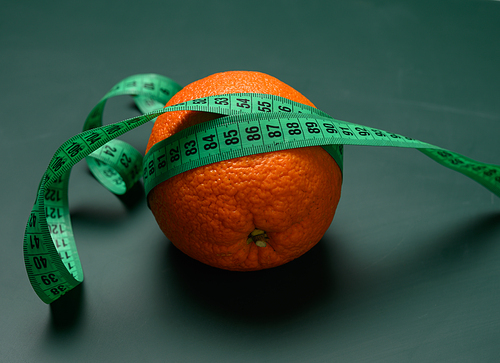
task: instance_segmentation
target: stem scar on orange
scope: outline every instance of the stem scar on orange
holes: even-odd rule
[[[182,173],[159,184],[148,195],[149,205],[161,230],[176,247],[189,256],[211,266],[229,270],[248,271],[276,267],[297,258],[313,247],[322,237],[330,225],[340,198],[342,177],[340,169],[332,157],[322,147],[307,147],[241,157],[204,166]],[[310,101],[297,91],[274,77],[259,72],[241,71],[232,71],[215,74],[189,84],[180,91],[168,102],[168,106],[194,99],[220,94],[253,92],[275,95],[315,107]],[[153,127],[146,152],[156,143],[190,126],[220,117],[221,115],[194,111],[173,111],[159,116]]]

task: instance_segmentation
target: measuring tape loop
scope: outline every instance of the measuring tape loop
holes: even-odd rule
[[[61,145],[56,151],[40,182],[35,201],[26,226],[23,244],[24,260],[30,283],[42,302],[49,303],[57,299],[83,281],[83,272],[74,237],[70,218],[68,200],[68,185],[71,168],[82,159],[86,157],[91,171],[102,184],[113,192],[121,195],[141,177],[142,155],[131,146],[122,141],[115,139],[136,127],[155,119],[156,116],[162,113],[161,108],[181,87],[169,78],[157,75],[146,74],[129,77],[120,82],[102,98],[86,119],[83,132],[74,136]],[[127,94],[134,96],[134,100],[143,115],[102,127],[102,115],[106,101],[111,97]]]
[[[86,157],[87,163],[91,172],[100,183],[115,194],[122,195],[134,185],[141,176],[142,164],[142,154],[130,145],[120,140],[113,139]],[[85,131],[102,127],[102,118],[105,104],[109,98],[124,95],[132,95],[137,106],[143,114],[150,114],[162,108],[174,94],[178,92],[182,87],[169,78],[154,74],[144,74],[128,77],[121,81],[108,92],[91,111],[85,122],[83,129]],[[109,135],[114,134],[118,135],[120,125],[116,124],[105,129]],[[74,144],[72,149],[74,153],[78,152],[78,145]],[[150,120],[154,121],[155,117]]]
[[[207,97],[189,101],[163,108],[163,106],[181,87],[169,78],[152,74],[130,76],[120,82],[107,93],[91,111],[84,124],[83,132],[72,137],[57,149],[39,184],[35,202],[26,226],[23,244],[24,259],[30,283],[42,301],[50,304],[83,281],[83,272],[72,229],[68,203],[68,185],[71,168],[85,157],[93,174],[106,188],[117,194],[124,194],[142,175],[146,193],[162,182],[173,176],[198,167],[242,156],[302,147],[321,146],[333,157],[342,171],[343,161],[343,145],[358,145],[415,148],[442,165],[468,176],[500,197],[500,166],[478,162],[464,156],[436,146],[397,134],[349,122],[337,120],[318,109],[277,96],[251,93],[226,94]],[[185,129],[154,145],[145,156],[126,143],[116,138],[164,113],[178,110],[189,110],[216,113],[223,117]],[[142,115],[112,124],[102,126],[102,117],[105,103],[111,96],[132,95]]]

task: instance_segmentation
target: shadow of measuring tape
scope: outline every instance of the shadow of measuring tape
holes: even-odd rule
[[[121,201],[127,210],[132,210],[136,207],[141,203],[145,202],[146,198],[144,186],[142,180],[138,180],[125,194],[119,195],[112,193],[115,196]],[[91,176],[95,180],[99,183],[99,182],[95,177],[90,170],[87,170],[87,174]]]
[[[427,250],[416,257],[427,260],[428,268],[434,268],[442,271],[444,266],[451,268],[460,268],[465,263],[472,260],[476,256],[480,257],[488,251],[487,247],[499,242],[493,237],[498,235],[500,231],[500,212],[493,212],[474,217],[460,224],[456,228],[444,232],[436,237],[433,243],[428,244]]]
[[[66,334],[71,331],[75,330],[83,318],[84,314],[84,283],[78,285],[64,295],[64,297],[55,301],[50,304],[51,318],[51,329],[55,334],[59,333]]]

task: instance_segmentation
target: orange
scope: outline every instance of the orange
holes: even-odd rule
[[[341,171],[332,157],[321,147],[303,148],[252,155],[214,163],[185,172],[159,184],[148,195],[149,205],[161,230],[176,247],[191,257],[211,266],[230,270],[249,271],[275,267],[297,258],[313,247],[322,237],[331,224],[341,193]],[[198,98],[227,93],[253,92],[277,95],[308,105],[314,106],[309,100],[297,91],[274,77],[259,72],[234,71],[215,74],[189,84],[175,95],[166,106]],[[159,116],[152,130],[147,150],[156,143],[189,126],[219,117],[221,115],[192,111],[174,111]]]

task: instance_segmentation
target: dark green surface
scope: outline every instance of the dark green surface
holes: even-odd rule
[[[70,183],[70,209],[86,282],[67,298],[49,306],[42,303],[31,289],[22,261],[22,237],[38,182],[57,146],[80,131],[88,112],[114,83],[131,74],[151,72],[167,75],[183,85],[221,70],[256,70],[271,74],[296,88],[333,117],[411,136],[485,162],[500,163],[500,45],[500,1],[370,1],[136,2],[67,2],[3,1],[0,17],[0,80],[2,85],[0,143],[2,151],[2,251],[0,255],[0,353],[2,362],[154,361],[187,362],[499,362],[500,358],[500,200],[470,179],[442,167],[416,151],[387,148],[346,147],[344,191],[333,224],[319,245],[299,260],[272,270],[243,274],[215,270],[188,259],[173,248],[159,230],[143,199],[131,210],[93,181],[83,162],[74,169]],[[136,114],[129,98],[111,100],[105,110],[105,122],[117,121]],[[123,139],[144,151],[151,126],[144,126]]]

